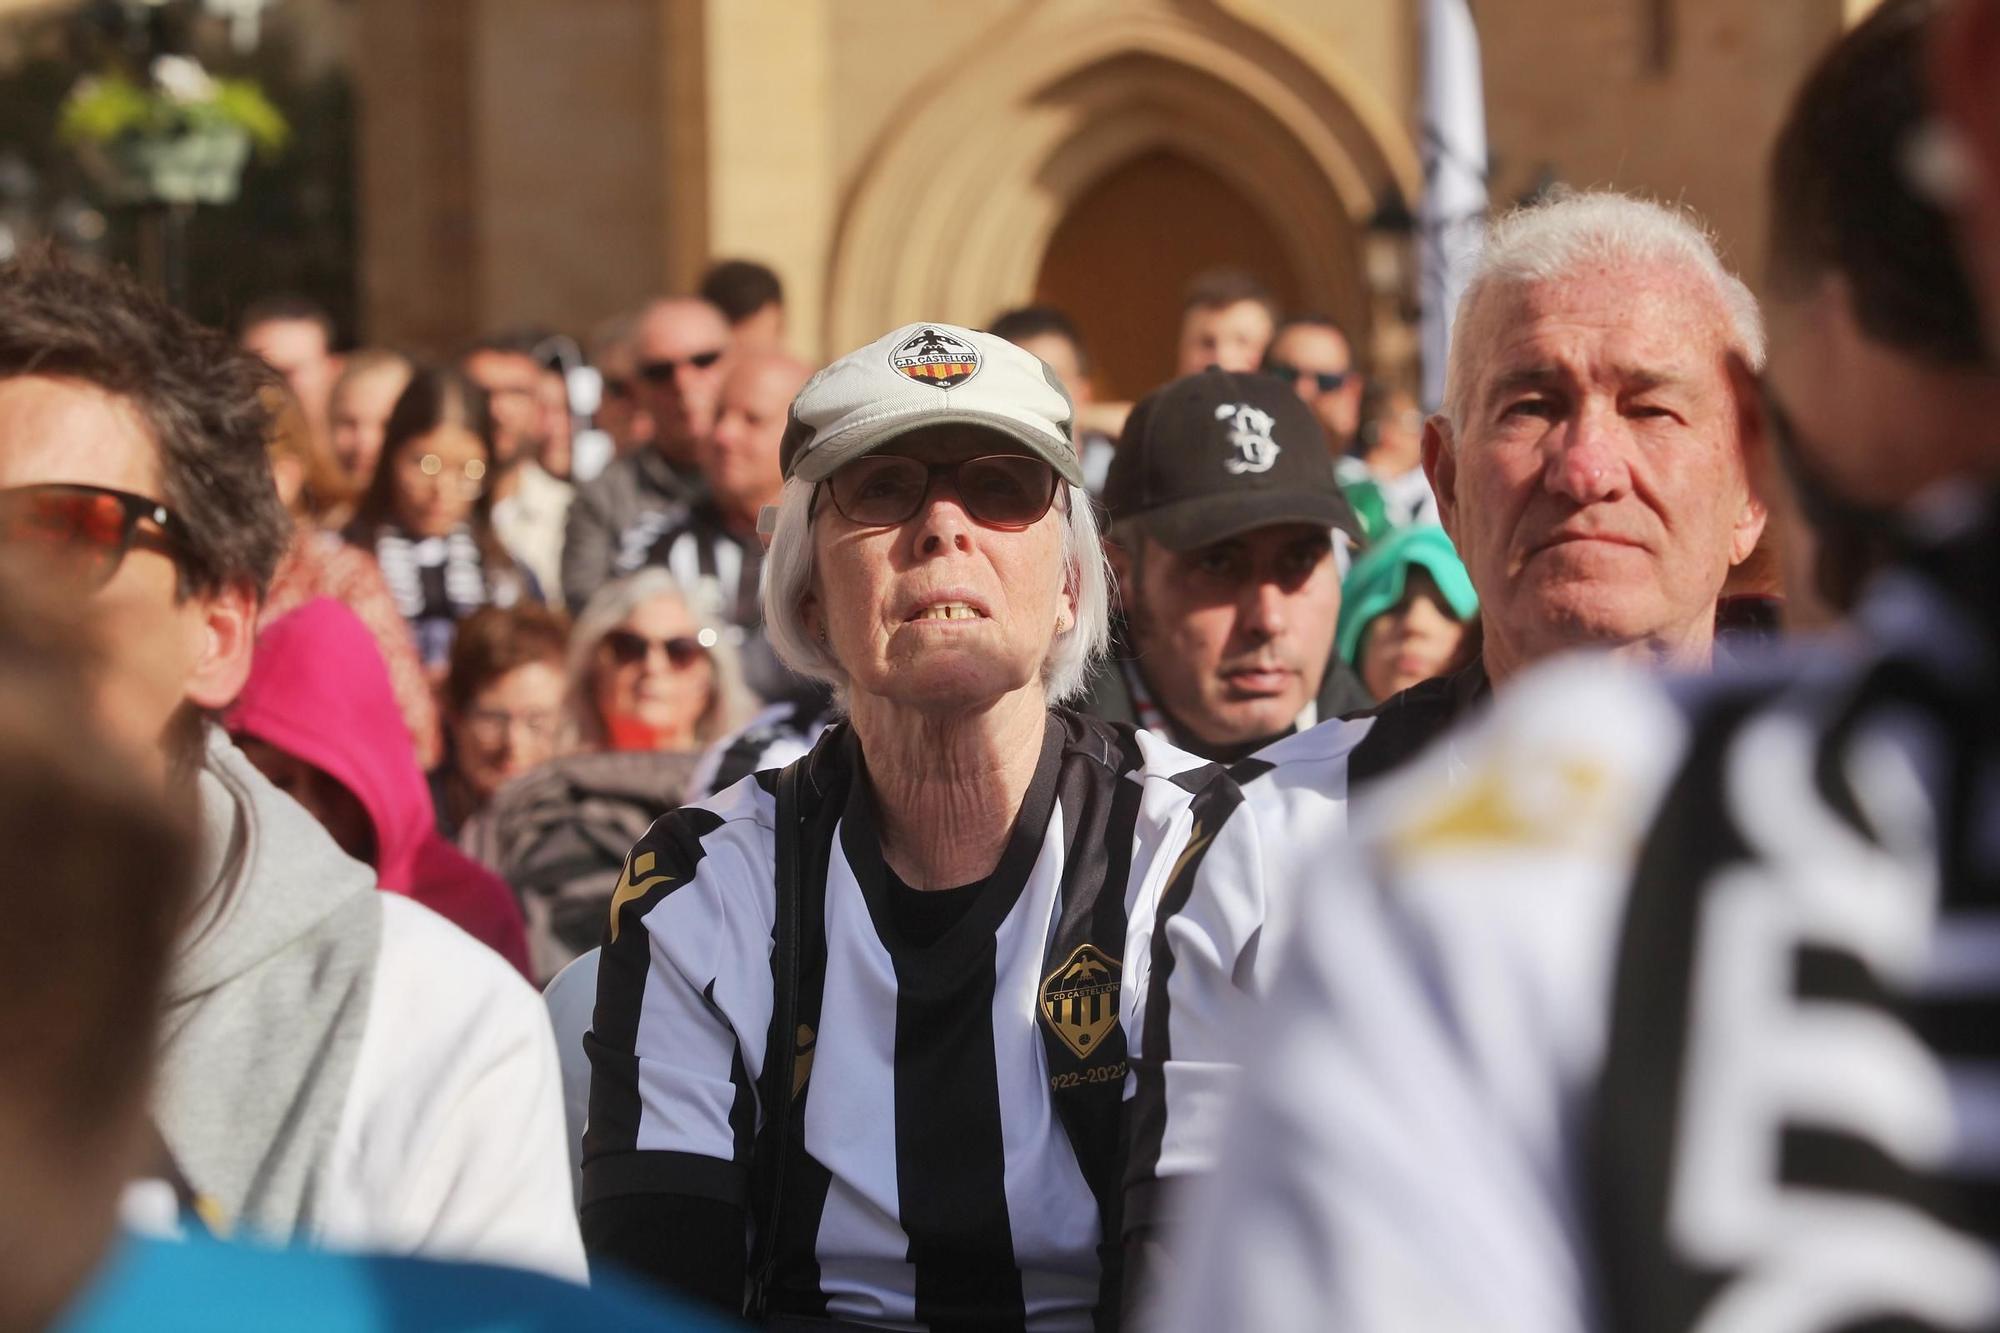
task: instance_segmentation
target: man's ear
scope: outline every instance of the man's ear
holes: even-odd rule
[[[1130,586],[1133,564],[1130,552],[1119,542],[1107,536],[1102,541],[1103,550],[1111,569],[1115,583],[1115,591],[1121,605],[1129,603],[1132,590]]]
[[[1441,525],[1456,545],[1459,538],[1456,522],[1456,470],[1455,447],[1450,422],[1443,413],[1436,413],[1427,419],[1424,426],[1421,447],[1423,468],[1437,502]]]
[[[245,582],[226,586],[209,593],[195,595],[188,600],[200,613],[191,630],[200,637],[184,691],[186,699],[203,710],[219,711],[233,702],[245,684],[251,669],[259,603],[253,588]]]
[[[1770,452],[1768,429],[1757,374],[1736,351],[1726,355],[1726,370],[1736,418],[1736,437],[1741,455],[1746,490],[1744,504],[1732,526],[1730,561],[1732,568],[1749,558],[1760,540],[1770,512],[1763,491],[1774,479],[1771,469],[1777,465]]]

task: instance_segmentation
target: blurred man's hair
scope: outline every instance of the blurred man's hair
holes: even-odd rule
[[[1969,366],[1985,360],[1980,317],[1947,216],[1909,184],[1907,157],[1912,141],[1929,116],[1924,56],[1928,20],[1940,8],[1934,0],[1886,0],[1826,53],[1802,87],[1777,138],[1770,167],[1769,277],[1775,295],[1802,296],[1823,277],[1836,274],[1848,285],[1858,325],[1870,338],[1905,353],[1944,365]]]
[[[47,1283],[76,1280],[77,1245],[113,1232],[117,1180],[103,1174],[142,1167],[144,1114],[172,948],[191,899],[195,859],[192,834],[143,775],[145,767],[94,730],[93,659],[70,608],[55,608],[0,569],[0,915],[7,925],[0,932],[0,1176],[8,1190],[0,1237],[8,1262],[0,1277],[0,1310],[15,1311]],[[77,1189],[79,1171],[93,1187]]]
[[[413,371],[414,364],[410,357],[395,349],[379,347],[364,347],[345,354],[342,359],[341,372],[334,382],[331,396],[336,399],[356,381],[378,372],[394,368],[407,375]]]
[[[334,346],[337,334],[336,326],[331,314],[324,305],[308,297],[293,293],[275,293],[255,299],[244,308],[238,319],[237,328],[239,337],[262,324],[281,322],[307,322],[319,327],[329,348]]]
[[[520,667],[544,662],[560,672],[566,669],[570,622],[560,612],[527,602],[507,608],[487,607],[460,622],[452,645],[448,675],[443,688],[443,702],[449,712],[462,715],[481,691]]]
[[[1289,330],[1304,328],[1322,329],[1338,335],[1349,346],[1351,355],[1354,344],[1346,329],[1330,315],[1318,312],[1306,312],[1288,316],[1277,323],[1272,338],[1273,347]]]
[[[454,360],[461,365],[476,354],[484,352],[523,356],[543,364],[539,350],[555,337],[553,331],[542,327],[523,326],[495,331],[480,336],[464,346]]]
[[[290,540],[291,524],[276,495],[266,454],[270,414],[259,392],[275,373],[220,332],[198,325],[121,271],[90,272],[50,256],[34,256],[0,265],[0,379],[32,375],[78,380],[133,403],[157,444],[164,499],[186,529],[177,553],[183,595],[247,582],[261,596]]]
[[[737,259],[718,262],[709,269],[700,284],[699,295],[722,311],[730,324],[734,325],[772,304],[784,304],[782,282],[770,267],[754,261]]]
[[[1269,288],[1246,270],[1225,267],[1206,270],[1191,279],[1184,291],[1182,306],[1183,315],[1196,310],[1222,309],[1244,302],[1251,302],[1263,306],[1275,325],[1280,313],[1276,301]]]
[[[994,318],[987,332],[1016,344],[1027,338],[1055,336],[1067,341],[1073,350],[1080,370],[1087,374],[1091,366],[1087,350],[1076,324],[1063,310],[1051,305],[1032,304],[1009,310]]]

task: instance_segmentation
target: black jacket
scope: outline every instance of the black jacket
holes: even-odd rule
[[[1072,706],[1081,712],[1108,722],[1139,726],[1137,711],[1123,668],[1133,659],[1126,627],[1122,619],[1114,622],[1111,660],[1092,679],[1087,696]],[[1374,701],[1351,668],[1336,655],[1329,664],[1316,701],[1319,719],[1323,721],[1373,708]],[[1198,744],[1190,744],[1191,737],[1177,736],[1170,738],[1182,748],[1199,753]]]

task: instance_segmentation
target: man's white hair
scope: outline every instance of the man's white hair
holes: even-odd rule
[[[815,484],[794,477],[786,481],[780,497],[775,529],[762,571],[761,598],[767,639],[781,660],[796,673],[832,686],[837,707],[846,709],[849,678],[827,644],[807,630],[801,603],[812,588],[815,570],[811,504]],[[1059,704],[1080,693],[1109,647],[1109,573],[1092,502],[1082,487],[1066,486],[1063,584],[1074,600],[1075,622],[1071,629],[1055,636],[1040,672],[1049,705]],[[821,596],[838,595],[837,590],[823,590]]]
[[[1708,228],[1693,211],[1611,191],[1560,192],[1549,200],[1517,209],[1492,223],[1459,305],[1448,353],[1443,406],[1455,438],[1462,435],[1471,405],[1468,400],[1478,376],[1474,361],[1485,353],[1488,339],[1477,334],[1473,316],[1483,298],[1499,289],[1560,279],[1587,264],[1613,264],[1637,267],[1680,266],[1709,285],[1729,330],[1731,345],[1754,369],[1762,366],[1766,341],[1759,307],[1748,287],[1722,264]]]

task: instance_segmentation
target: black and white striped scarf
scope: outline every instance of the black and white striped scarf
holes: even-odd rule
[[[375,540],[375,555],[400,613],[409,621],[437,618],[459,620],[491,601],[480,548],[469,528],[462,525],[446,536],[415,539],[395,530],[383,530]]]

